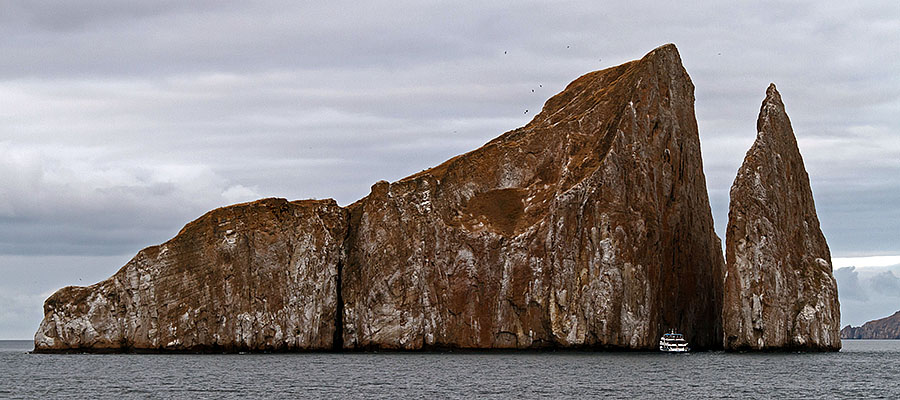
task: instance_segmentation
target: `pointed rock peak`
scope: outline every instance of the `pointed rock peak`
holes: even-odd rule
[[[674,44],[669,43],[652,50],[636,62],[640,69],[651,75],[660,76],[678,77],[678,79],[685,79],[690,81],[686,71],[683,66],[679,51]]]
[[[767,136],[773,136],[789,142],[796,143],[790,120],[785,110],[785,107],[780,94],[776,88],[775,84],[771,82],[766,91],[766,97],[762,103],[757,123],[758,140],[763,139]]]
[[[782,99],[774,83],[770,83],[766,91],[766,97],[763,102],[763,106],[764,110],[768,106],[775,106],[782,110],[783,110],[784,106]]]
[[[649,87],[650,82],[661,83],[657,89],[663,89],[663,97],[676,96],[683,96],[693,102],[693,84],[684,67],[677,48],[672,44],[666,44],[651,51],[638,60],[631,61],[605,69],[587,73],[569,84],[563,91],[547,100],[541,111],[526,128],[547,127],[570,121],[602,120],[611,115],[620,115],[622,108],[629,107],[629,102],[638,103],[640,99],[634,98],[636,94],[645,93],[638,88]]]
[[[675,45],[670,43],[658,47],[648,53],[636,63],[640,65],[650,65],[654,66],[658,69],[683,70],[682,60],[681,60],[679,51]]]
[[[674,43],[667,43],[656,48],[643,57],[643,59],[647,59],[655,56],[664,55],[668,55],[677,57],[680,61],[680,55],[678,50]]]

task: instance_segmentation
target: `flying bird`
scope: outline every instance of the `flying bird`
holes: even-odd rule
[[[525,114],[527,114],[528,110],[526,109],[524,113]]]

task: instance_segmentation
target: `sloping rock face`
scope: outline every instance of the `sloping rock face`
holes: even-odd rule
[[[142,250],[111,278],[89,287],[66,287],[53,294],[44,304],[45,317],[35,337],[35,351],[87,350],[92,351],[161,351],[317,350],[332,349],[338,309],[337,280],[342,246],[347,230],[347,213],[332,200],[288,202],[282,199],[266,199],[214,210],[185,226],[175,238],[163,244]]]
[[[348,207],[352,216],[342,272],[343,347],[347,349],[506,348],[654,348],[663,330],[680,329],[696,348],[720,347],[723,264],[721,245],[713,229],[694,113],[693,85],[674,45],[665,45],[638,60],[581,77],[547,102],[541,112],[527,126],[507,133],[476,150],[395,183],[376,183],[368,196]]]
[[[848,325],[841,330],[840,333],[842,339],[900,339],[900,310],[891,316],[880,319],[867,322],[859,327],[852,327]]]
[[[841,346],[839,332],[840,314],[836,282],[833,277],[830,252],[818,221],[808,176],[780,95],[773,84],[768,89],[757,123],[757,139],[747,154],[732,187],[726,242],[726,262],[725,295],[723,314],[725,348],[734,350],[749,349],[760,350],[783,349],[818,350],[838,350]]]

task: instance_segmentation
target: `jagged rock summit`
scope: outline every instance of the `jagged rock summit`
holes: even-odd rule
[[[848,325],[843,328],[840,333],[842,339],[900,339],[900,310],[892,315],[884,318],[867,322],[861,326],[855,327]]]
[[[732,186],[726,244],[725,296],[723,314],[725,348],[733,350],[762,350],[785,349],[812,350],[838,350],[841,346],[839,331],[840,315],[836,282],[833,277],[830,252],[818,221],[808,176],[780,95],[773,83],[768,89],[759,114],[756,141],[748,152]]]
[[[477,348],[592,348],[653,349],[662,331],[680,329],[696,348],[718,348],[722,339],[723,260],[720,243],[713,229],[694,113],[693,85],[674,45],[664,45],[638,60],[581,76],[548,102],[527,126],[506,133],[478,149],[395,183],[377,182],[369,195],[343,209],[330,200],[290,202],[272,198],[215,210],[193,222],[166,244],[145,249],[110,279],[91,286],[63,288],[44,303],[45,317],[35,337],[35,351],[188,351]]]

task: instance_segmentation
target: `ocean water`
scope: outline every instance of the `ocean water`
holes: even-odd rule
[[[201,355],[179,354],[78,354],[60,355],[30,354],[31,341],[0,341],[0,398],[188,398],[192,399],[255,398],[552,398],[567,397],[658,398],[900,398],[900,341],[847,340],[841,353],[774,353],[752,354],[705,352],[683,354],[566,352],[520,353],[359,353],[253,354]]]

